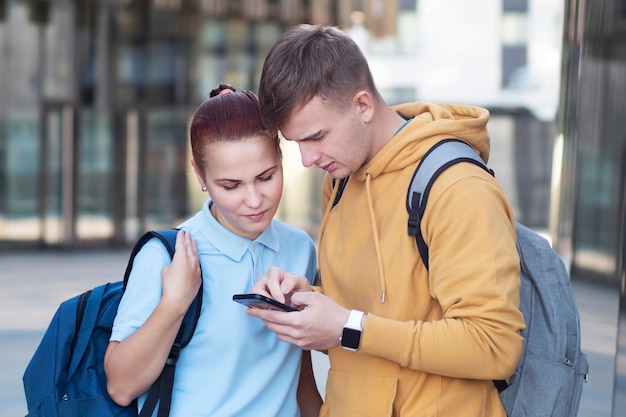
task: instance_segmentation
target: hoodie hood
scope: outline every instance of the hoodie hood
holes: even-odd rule
[[[357,180],[365,181],[366,174],[374,178],[381,174],[403,169],[410,165],[417,163],[430,148],[438,141],[448,138],[457,138],[470,144],[486,163],[488,160],[490,147],[489,136],[486,126],[489,119],[489,113],[486,109],[475,106],[448,104],[437,104],[425,102],[417,102],[398,105],[393,107],[395,111],[406,119],[411,119],[408,124],[397,133],[376,155],[371,161],[353,175]]]

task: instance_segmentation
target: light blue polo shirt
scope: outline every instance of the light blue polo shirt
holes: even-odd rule
[[[310,237],[303,231],[276,220],[253,241],[236,235],[219,224],[208,210],[210,199],[198,213],[180,226],[196,239],[203,275],[204,292],[202,310],[196,330],[188,346],[183,349],[177,364],[170,417],[263,416],[299,417],[296,395],[299,378],[301,348],[278,340],[273,332],[269,331],[259,319],[247,316],[243,305],[232,301],[233,294],[250,292],[257,276],[265,274],[269,267],[277,266],[287,271],[304,275],[313,283],[316,266],[315,246]],[[153,239],[137,254],[126,291],[123,297],[114,323],[111,340],[121,341],[136,331],[147,319],[159,302],[162,290],[161,269],[170,262],[168,253],[158,240]],[[139,398],[139,408],[145,399],[144,395]]]

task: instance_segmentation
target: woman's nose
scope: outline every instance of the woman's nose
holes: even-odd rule
[[[262,195],[260,191],[257,186],[250,186],[247,192],[245,200],[247,206],[254,208],[259,207],[262,201]]]

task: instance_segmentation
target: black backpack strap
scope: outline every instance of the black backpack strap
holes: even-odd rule
[[[335,207],[339,202],[342,196],[344,190],[349,180],[349,176],[343,178],[339,180],[339,183],[338,188],[333,201],[332,207]],[[336,179],[332,180],[333,187],[334,187],[336,183]]]
[[[497,389],[499,393],[503,392],[509,386],[506,380],[493,380],[493,382]]]
[[[446,169],[450,166],[460,162],[467,162],[474,163],[493,175],[493,171],[488,168],[477,153],[467,144],[457,139],[445,139],[434,145],[424,156],[415,170],[407,195],[406,207],[409,215],[408,224],[408,233],[415,237],[419,252],[425,267],[429,269],[428,248],[421,232],[421,220],[425,211],[429,193],[436,178]]]
[[[176,236],[179,229],[165,229],[167,230],[153,231],[149,231],[140,237],[132,250],[125,272],[123,282],[124,280],[124,288],[126,288],[133,264],[136,256],[146,243],[153,238],[158,238],[163,244],[167,250],[171,258],[173,258],[175,250]]]
[[[70,359],[67,363],[71,363],[71,361],[78,337],[79,331],[82,324],[83,319],[88,301],[93,291],[93,288],[82,293],[79,297],[77,304],[76,317],[74,334],[70,346]]]
[[[195,330],[201,311],[202,303],[203,285],[201,280],[200,287],[198,293],[189,308],[183,320],[179,335],[180,339],[177,338],[180,344],[181,349],[187,345],[191,339]],[[177,233],[178,233],[179,229],[165,229],[167,230],[151,231],[147,232],[144,236],[148,235],[151,237],[155,237],[162,241],[169,253],[171,257],[173,257]]]
[[[96,325],[98,319],[103,298],[108,286],[113,284],[104,284],[84,292],[78,298],[76,306],[76,313],[74,331],[70,345],[69,354],[67,362],[67,376],[68,380],[72,377],[85,353],[88,348],[90,338],[92,334],[92,330]],[[89,331],[80,332],[81,326]]]
[[[198,293],[186,313],[160,377],[152,385],[139,415],[141,417],[151,417],[158,403],[158,417],[167,417],[169,413],[176,365],[181,349],[188,344],[195,330],[201,312],[203,288],[202,281]],[[124,289],[127,284],[135,257],[146,243],[153,238],[157,238],[163,243],[171,258],[174,257],[176,237],[179,229],[168,229],[156,231],[148,231],[138,240],[131,253],[124,277]]]

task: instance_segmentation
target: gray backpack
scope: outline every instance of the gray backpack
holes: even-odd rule
[[[588,371],[587,359],[581,348],[579,316],[568,274],[561,259],[553,250],[547,240],[516,221],[517,244],[521,269],[520,309],[525,318],[526,328],[521,334],[524,338],[522,355],[515,370],[508,383],[503,380],[494,380],[508,417],[573,417],[577,416],[582,390],[582,384],[587,381]],[[478,165],[492,175],[494,174],[471,147],[458,139],[446,139],[433,146],[418,164],[408,191],[406,204],[409,215],[408,232],[415,237],[422,261],[428,270],[428,248],[423,238],[420,227],[430,190],[438,175],[451,165],[461,162],[468,162]],[[338,204],[349,177],[340,180],[333,205]]]
[[[561,259],[552,249],[548,241],[516,221],[517,243],[521,269],[520,309],[525,317],[526,329],[521,333],[524,338],[522,355],[515,371],[508,381],[494,381],[509,417],[575,417],[578,411],[583,383],[587,381],[588,365],[586,356],[581,349],[579,316],[568,274]],[[448,167],[459,162],[469,162],[478,165],[493,175],[493,171],[487,168],[482,160],[470,146],[456,139],[446,139],[435,145],[424,157],[416,169],[407,196],[407,209],[409,213],[409,234],[415,236],[420,254],[425,265],[428,269],[428,248],[422,236],[420,222],[425,210],[429,192],[437,176]]]

